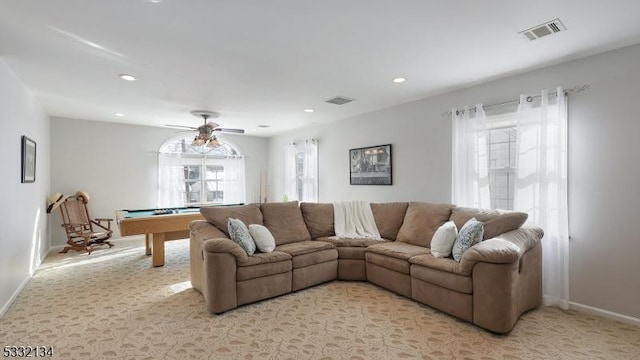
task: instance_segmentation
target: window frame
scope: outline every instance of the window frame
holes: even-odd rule
[[[219,205],[223,203],[224,193],[224,165],[223,160],[231,156],[242,156],[238,148],[233,144],[225,140],[220,148],[208,148],[204,145],[200,146],[195,146],[191,145],[191,135],[180,135],[167,140],[159,147],[159,153],[172,154],[180,154],[180,163],[171,166],[179,167],[180,171],[183,175],[182,180],[184,184],[182,187],[182,200],[185,206]],[[186,171],[188,166],[198,170],[198,178],[188,178]],[[212,201],[208,201],[208,183],[212,182],[216,184]],[[217,167],[221,169],[216,172],[216,178],[208,178],[208,167]],[[195,191],[189,187],[188,183],[199,184],[199,189]],[[197,200],[192,196],[195,192]],[[219,193],[217,197],[215,193]],[[218,154],[211,154],[213,152]]]
[[[514,206],[515,180],[517,165],[517,139],[518,135],[517,118],[517,110],[508,111],[495,114],[486,114],[486,127],[485,131],[487,140],[487,165],[489,181],[490,208],[494,209],[513,210]],[[499,167],[492,166],[492,160],[493,154],[492,145],[507,143],[507,166]],[[508,134],[509,140],[505,142],[506,141],[490,142],[494,131],[511,130],[514,134]],[[502,197],[496,187],[498,181],[496,177],[503,174],[507,179],[506,191],[507,193],[506,197]],[[512,150],[512,144],[514,149]]]

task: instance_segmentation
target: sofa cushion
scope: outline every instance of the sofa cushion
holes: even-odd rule
[[[484,224],[474,218],[472,218],[463,225],[455,239],[452,250],[453,259],[458,262],[461,260],[463,253],[477,243],[482,241],[484,229]]]
[[[276,246],[276,251],[284,252],[289,254],[293,257],[327,249],[335,249],[335,246],[331,243],[314,240],[309,240],[305,241],[300,241]]]
[[[372,264],[404,274],[410,274],[410,263],[406,260],[388,256],[372,252],[366,252],[365,256],[367,264]]]
[[[467,276],[471,274],[472,268],[467,268],[462,264],[457,262],[450,257],[448,258],[437,258],[429,254],[424,254],[413,257],[409,259],[410,263],[446,272],[454,273],[460,275]]]
[[[387,242],[369,246],[366,251],[400,259],[407,260],[414,256],[426,254],[430,253],[428,248],[423,247],[399,242]]]
[[[452,290],[468,294],[472,294],[473,284],[471,276],[466,276],[446,271],[439,270],[414,264],[410,269],[410,273],[412,277],[424,281]],[[421,255],[425,257],[430,255]]]
[[[520,228],[527,221],[528,214],[520,212],[501,210],[495,210],[481,209],[462,207],[455,207],[451,214],[450,220],[454,221],[459,230],[469,219],[474,217],[479,221],[484,222],[484,231],[483,240],[495,237],[503,233]]]
[[[297,201],[290,202],[268,203],[261,204],[260,209],[262,212],[264,225],[270,230],[276,242],[276,245],[280,245],[298,241],[309,240],[311,239],[309,232],[304,222],[303,216]]]
[[[256,249],[255,243],[247,227],[241,220],[233,218],[228,218],[228,230],[231,239],[237,243],[246,251],[249,256],[253,255]]]
[[[431,242],[430,247],[431,254],[435,257],[449,257],[451,254],[452,248],[458,233],[455,223],[453,221],[449,221],[444,224],[438,228],[433,237]]]
[[[260,252],[264,252],[266,253],[274,251],[276,245],[275,240],[273,236],[269,230],[265,226],[257,224],[252,224],[248,226],[249,232],[254,241],[257,248]]]
[[[249,266],[238,267],[236,273],[236,281],[243,281],[275,275],[292,271],[292,261],[281,261],[279,262],[264,264],[260,264]]]
[[[423,202],[412,202],[409,203],[403,223],[397,235],[396,241],[402,242],[425,247],[430,247],[430,243],[433,236],[439,227],[449,220],[453,206],[449,204],[438,204]]]
[[[385,242],[389,242],[389,240],[384,239],[380,240],[374,239],[345,238],[325,237],[320,237],[314,240],[328,242],[333,244],[337,247],[364,247]]]
[[[390,203],[371,203],[370,205],[380,236],[386,239],[395,240],[404,220],[407,208],[409,204],[406,202],[394,202]]]
[[[304,203],[300,203],[300,209],[302,213],[304,221],[312,239],[322,237],[335,236],[334,225],[334,213],[333,204],[329,203]]]
[[[274,251],[269,253],[256,253],[252,255],[241,261],[237,261],[237,265],[240,267],[247,266],[252,266],[261,264],[265,264],[291,260],[292,256],[287,253],[278,251]]]
[[[322,263],[330,261],[335,261],[339,258],[336,249],[325,249],[305,254],[294,256],[292,259],[292,269],[298,269],[304,267]]]
[[[366,247],[349,247],[343,246],[336,248],[338,252],[338,256],[341,261],[346,259],[353,260],[365,260]]]
[[[248,204],[241,206],[228,206],[206,207],[202,207],[200,211],[202,215],[207,221],[215,226],[229,236],[228,227],[228,218],[237,218],[247,225],[252,224],[263,224],[263,217],[258,204]]]

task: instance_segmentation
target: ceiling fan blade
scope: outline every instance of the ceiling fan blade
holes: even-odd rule
[[[242,129],[236,129],[220,128],[216,128],[213,130],[220,132],[227,133],[240,134],[244,134],[246,130]]]
[[[165,127],[174,128],[182,128],[191,130],[195,130],[199,129],[197,127],[187,126],[179,125],[165,124]]]

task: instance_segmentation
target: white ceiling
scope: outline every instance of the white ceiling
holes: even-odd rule
[[[267,136],[310,125],[329,122],[524,71],[598,53],[640,42],[640,0],[563,0],[559,1],[467,0],[430,1],[418,0],[165,0],[155,4],[145,0],[1,0],[0,5],[0,56],[37,97],[50,116],[161,126],[165,124],[200,125],[200,121],[189,114],[190,110],[205,109],[222,113],[216,121],[224,127],[246,129],[249,135]],[[531,42],[524,40],[517,32],[560,17],[568,31]],[[341,107],[323,102],[337,95],[358,99]],[[119,74],[133,74],[139,79],[133,83],[121,80]],[[390,81],[400,75],[409,81],[397,85]],[[256,129],[259,124],[272,125],[267,129]],[[302,111],[307,108],[315,109],[314,114]],[[125,113],[126,117],[115,117],[116,112]]]

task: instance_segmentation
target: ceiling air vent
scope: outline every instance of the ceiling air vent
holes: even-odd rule
[[[522,36],[526,39],[531,41],[556,33],[563,31],[566,31],[566,28],[562,22],[558,19],[555,19],[551,21],[517,33]]]
[[[268,128],[272,125],[265,124],[261,124],[256,127],[260,128]]]
[[[342,96],[337,96],[335,97],[325,101],[328,103],[339,105],[341,105],[354,101],[355,99]]]

